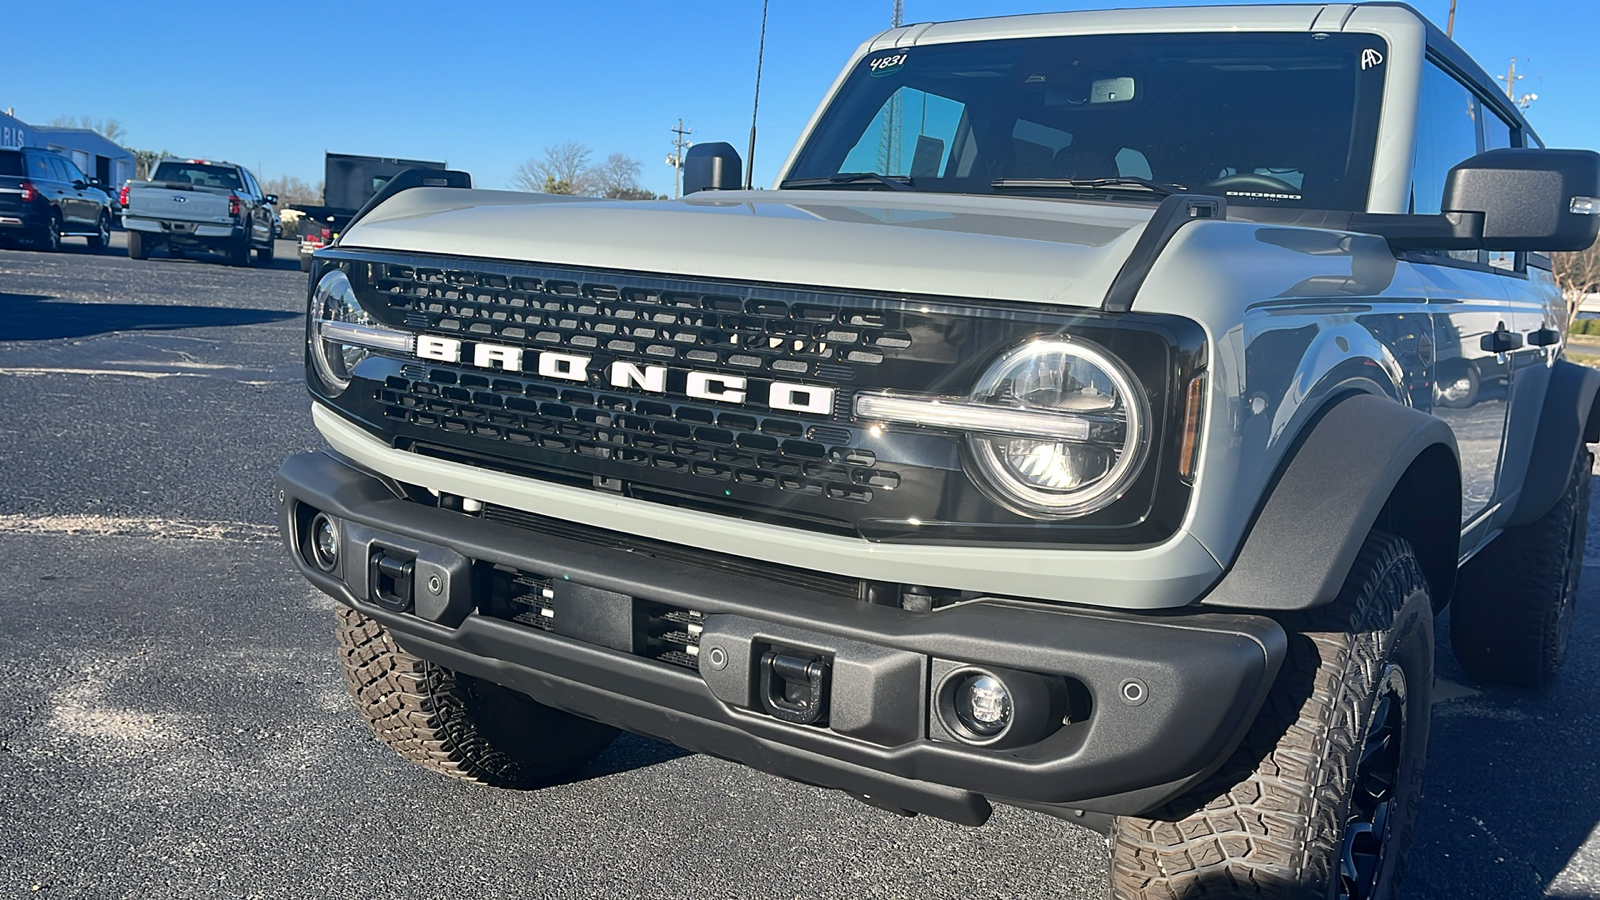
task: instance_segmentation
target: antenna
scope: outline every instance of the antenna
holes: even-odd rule
[[[762,67],[764,56],[764,40],[766,28],[768,7],[768,0],[763,0],[763,12],[758,51],[758,59],[752,115],[752,125],[750,135],[744,186],[746,190],[751,190],[754,168],[754,157],[756,142],[756,127],[759,104],[759,91]]]

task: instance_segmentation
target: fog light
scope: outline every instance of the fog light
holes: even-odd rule
[[[996,735],[1003,731],[1012,719],[1012,700],[1009,692],[1003,683],[998,679],[986,674],[978,674],[964,680],[957,688],[954,705],[957,716],[963,726],[975,734],[986,737]]]
[[[313,518],[310,528],[311,548],[313,561],[323,572],[332,572],[338,565],[340,537],[337,523],[325,513],[319,513]]]

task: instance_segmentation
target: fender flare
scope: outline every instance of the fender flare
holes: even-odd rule
[[[1438,418],[1377,395],[1357,393],[1335,401],[1306,430],[1298,448],[1280,469],[1228,572],[1200,602],[1204,605],[1244,609],[1289,611],[1309,609],[1331,602],[1338,594],[1369,532],[1378,526],[1410,539],[1427,576],[1436,608],[1442,606],[1453,589],[1459,550],[1461,500],[1458,450],[1452,430]]]
[[[1578,454],[1586,444],[1600,442],[1600,415],[1596,415],[1600,402],[1600,371],[1559,359],[1552,367],[1535,437],[1515,510],[1506,523],[1508,527],[1524,525],[1537,520],[1550,510],[1565,491]]]

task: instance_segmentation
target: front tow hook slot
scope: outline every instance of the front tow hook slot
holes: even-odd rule
[[[806,725],[822,723],[825,719],[828,669],[828,660],[812,655],[773,650],[763,654],[760,661],[759,693],[763,706],[768,713],[781,720]]]
[[[412,608],[414,597],[413,593],[415,564],[413,560],[399,557],[374,547],[369,562],[369,576],[370,598],[375,604],[397,612],[405,612]]]

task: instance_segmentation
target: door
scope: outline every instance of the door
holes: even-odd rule
[[[89,187],[87,177],[72,161],[58,156],[54,161],[63,171],[63,178],[67,188],[64,202],[71,209],[69,230],[80,231],[96,231],[99,211],[99,203],[94,191]]]
[[[55,214],[61,218],[64,229],[70,230],[74,227],[70,219],[72,212],[68,189],[70,185],[63,180],[65,172],[56,166],[54,154],[29,152],[26,154],[28,177],[40,194],[46,198]]]
[[[1425,283],[1434,322],[1435,343],[1433,413],[1450,425],[1457,439],[1462,471],[1463,526],[1486,526],[1501,501],[1508,428],[1516,401],[1515,381],[1529,353],[1525,336],[1528,310],[1509,293],[1506,274],[1492,267],[1482,250],[1417,253],[1408,256]],[[1412,178],[1411,211],[1418,214],[1439,214],[1448,169],[1482,151],[1486,140],[1480,123],[1487,108],[1473,90],[1431,59],[1424,67]]]

